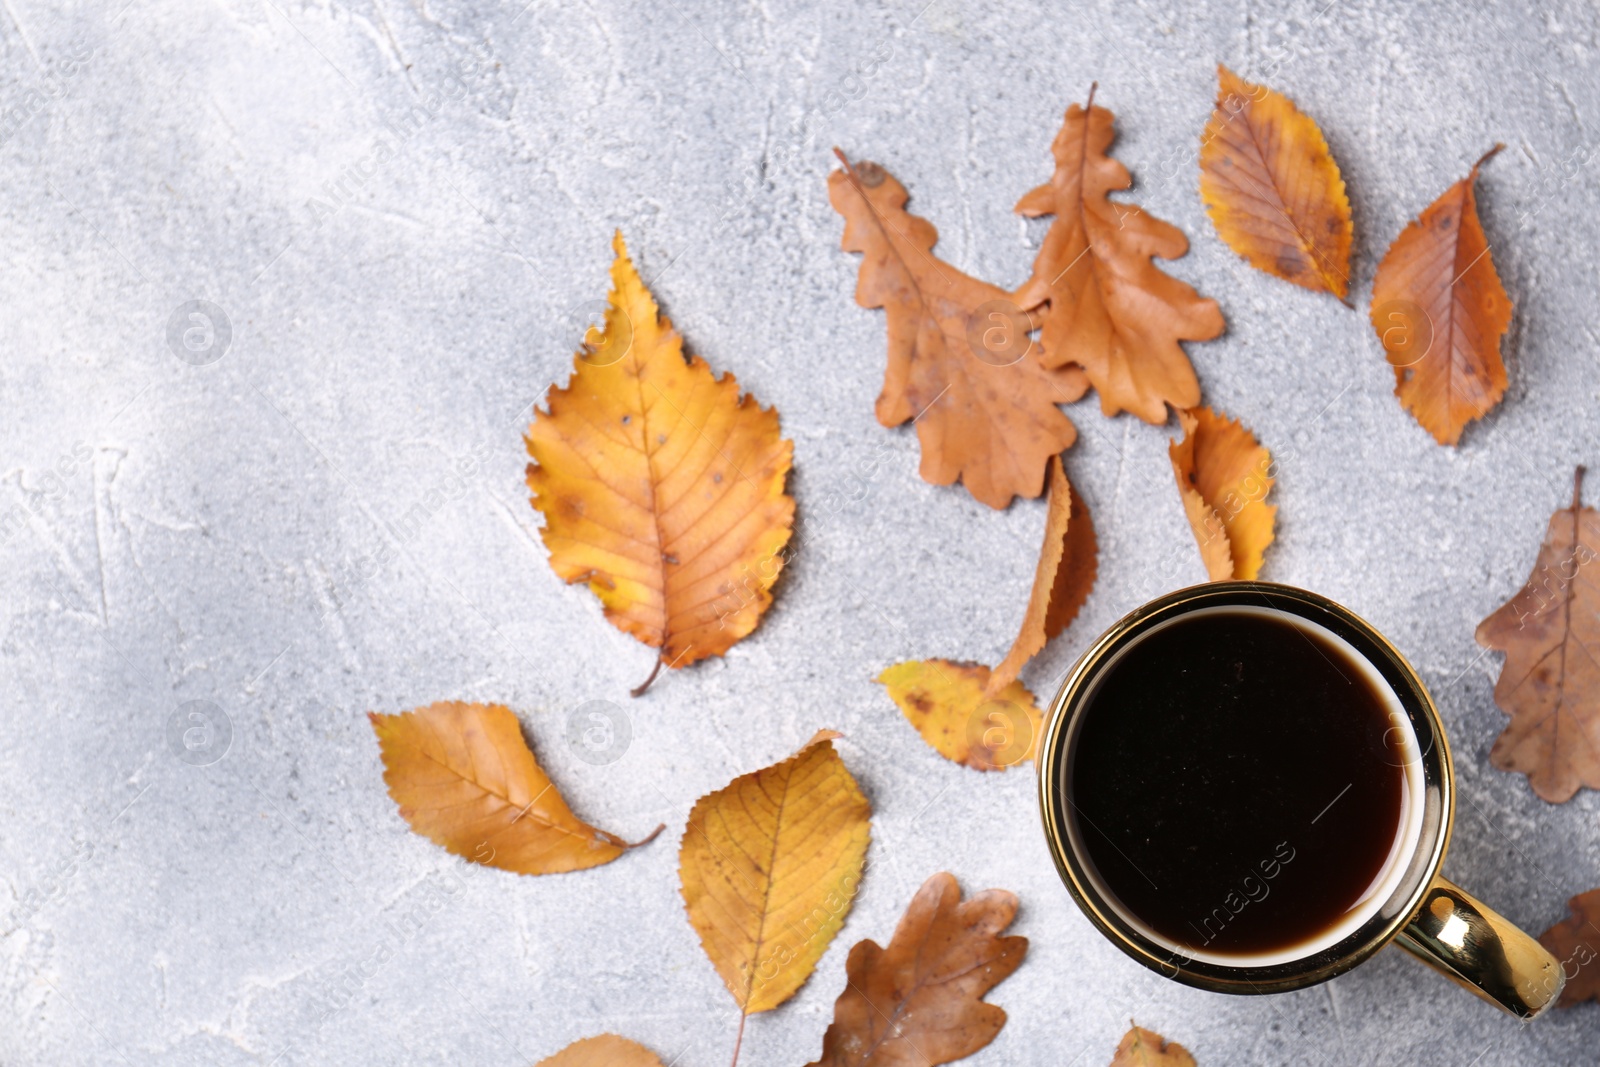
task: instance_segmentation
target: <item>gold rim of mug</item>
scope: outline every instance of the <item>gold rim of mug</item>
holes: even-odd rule
[[[1048,845],[1060,876],[1080,908],[1098,930],[1132,958],[1163,976],[1197,988],[1234,994],[1284,993],[1326,981],[1360,964],[1396,937],[1416,914],[1446,855],[1453,822],[1455,789],[1452,756],[1436,706],[1413,667],[1384,635],[1354,612],[1329,599],[1297,587],[1261,581],[1221,581],[1181,589],[1151,601],[1122,618],[1095,641],[1071,669],[1049,707],[1038,751],[1039,802]],[[1399,885],[1381,911],[1338,943],[1297,961],[1263,966],[1237,966],[1192,959],[1165,949],[1125,921],[1104,901],[1070,846],[1061,806],[1056,801],[1063,784],[1063,749],[1069,725],[1104,664],[1127,643],[1160,622],[1203,606],[1264,606],[1288,611],[1339,633],[1373,664],[1390,684],[1427,751],[1421,756],[1425,795],[1422,834]]]

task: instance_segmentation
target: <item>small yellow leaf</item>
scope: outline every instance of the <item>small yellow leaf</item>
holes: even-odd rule
[[[981,771],[1002,770],[1036,755],[1042,719],[1032,692],[1014,680],[992,696],[985,694],[991,671],[983,665],[935,659],[899,663],[885,670],[876,680],[887,687],[890,696],[931,747],[950,760]]]
[[[793,995],[809,976],[849,912],[859,883],[870,833],[870,805],[830,742],[841,735],[822,730],[792,758],[734,779],[727,787],[701,798],[692,809],[680,850],[681,888],[689,918],[705,950],[744,1015],[772,1010]]]
[[[539,1062],[535,1067],[662,1067],[660,1059],[643,1045],[610,1034],[606,1034],[576,1042],[553,1056]]]
[[[1274,538],[1275,506],[1264,502],[1274,483],[1270,454],[1241,423],[1203,407],[1178,413],[1185,437],[1169,444],[1169,454],[1184,506],[1212,581],[1257,578],[1266,550]]]
[[[398,715],[368,714],[379,741],[389,792],[412,829],[454,854],[483,865],[526,874],[547,874],[594,867],[613,861],[632,845],[575,817],[525,744],[516,716],[506,706],[441,702]]]
[[[1118,1047],[1110,1067],[1196,1067],[1196,1061],[1184,1047],[1175,1043],[1168,1043],[1161,1035],[1134,1025],[1125,1035]]]
[[[781,437],[777,413],[741,392],[731,373],[718,378],[698,355],[685,361],[682,341],[635,270],[619,231],[604,330],[586,339],[568,386],[550,390],[546,410],[537,410],[526,437],[532,504],[546,519],[542,533],[554,571],[566,582],[586,582],[615,626],[661,652],[656,664],[680,667],[720,654],[752,631],[767,607],[792,530],[794,500],[783,492],[792,457],[792,442]]]

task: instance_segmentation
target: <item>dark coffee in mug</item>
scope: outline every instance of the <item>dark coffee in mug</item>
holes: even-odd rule
[[[1264,965],[1302,958],[1337,942],[1377,913],[1397,886],[1421,833],[1422,786],[1417,738],[1397,697],[1376,668],[1333,631],[1286,611],[1233,605],[1186,612],[1138,637],[1105,668],[1074,724],[1073,755],[1065,775],[1069,827],[1102,893],[1124,918],[1184,957],[1230,964]]]

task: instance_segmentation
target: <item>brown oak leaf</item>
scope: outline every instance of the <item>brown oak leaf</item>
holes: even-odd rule
[[[1017,294],[1022,308],[1043,315],[1040,339],[1045,366],[1080,365],[1099,394],[1105,415],[1126,409],[1154,425],[1167,421],[1166,404],[1185,409],[1200,403],[1200,386],[1180,340],[1212,340],[1224,331],[1224,320],[1217,303],[1157,268],[1151,257],[1174,259],[1186,253],[1189,243],[1181,231],[1130,203],[1109,200],[1108,193],[1130,187],[1130,171],[1106,154],[1114,138],[1112,111],[1094,106],[1092,89],[1088,108],[1072,104],[1051,148],[1057,165],[1051,180],[1024,195],[1015,209],[1025,216],[1055,215],[1035,261],[1032,277]]]
[[[888,362],[875,414],[887,428],[914,421],[922,451],[921,476],[932,484],[947,485],[959,480],[976,499],[994,508],[1005,508],[1015,496],[1037,497],[1043,488],[1046,461],[1074,443],[1077,431],[1057,405],[1078,400],[1088,387],[1079,368],[1048,370],[1038,364],[1030,334],[1035,325],[1009,292],[961,272],[930,253],[939,236],[933,224],[906,211],[907,191],[886,169],[872,162],[851,163],[840,153],[845,168],[829,175],[829,202],[846,219],[841,248],[863,254],[855,299],[863,307],[887,310]]]
[[[822,1056],[809,1067],[931,1067],[967,1057],[990,1043],[1005,1024],[1006,1012],[980,998],[1018,968],[1027,950],[1027,938],[1000,936],[1016,914],[1017,898],[1005,890],[987,890],[963,901],[955,877],[942,872],[929,878],[915,895],[886,949],[867,939],[854,945],[847,960],[847,987],[835,1003],[834,1018],[825,1035]]]
[[[1539,938],[1539,943],[1561,963],[1565,982],[1557,1003],[1558,1007],[1570,1007],[1586,1000],[1600,1000],[1600,917],[1600,888],[1573,897],[1568,901],[1571,916],[1546,930]]]
[[[1476,162],[1468,176],[1452,185],[1395,239],[1378,267],[1373,282],[1371,320],[1397,377],[1395,393],[1404,408],[1441,444],[1455,445],[1467,423],[1482,417],[1502,399],[1508,380],[1499,347],[1510,322],[1513,307],[1498,275],[1476,207],[1475,183],[1480,167],[1504,146],[1498,145]]]
[[[1526,775],[1535,793],[1548,802],[1561,803],[1571,799],[1581,787],[1600,789],[1600,636],[1600,586],[1593,563],[1600,552],[1600,515],[1581,504],[1583,467],[1576,471],[1571,505],[1551,517],[1531,575],[1520,592],[1481,622],[1475,634],[1479,645],[1507,653],[1494,693],[1495,702],[1512,719],[1491,749],[1491,763],[1499,769]]]

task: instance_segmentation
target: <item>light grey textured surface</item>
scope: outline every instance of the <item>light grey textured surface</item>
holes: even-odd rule
[[[218,0],[76,7],[8,0],[0,14],[0,274],[6,354],[0,377],[0,1060],[7,1064],[530,1064],[582,1036],[614,1029],[684,1067],[726,1063],[737,1020],[677,898],[676,843],[693,799],[831,726],[875,808],[870,874],[843,932],[794,1001],[749,1023],[745,1064],[802,1064],[817,1054],[851,942],[887,938],[916,885],[936,870],[1019,893],[1030,957],[993,995],[1011,1022],[973,1065],[1104,1064],[1130,1017],[1190,1046],[1202,1064],[1569,1064],[1593,1061],[1600,1015],[1591,1005],[1522,1029],[1392,949],[1334,983],[1281,998],[1229,999],[1163,983],[1098,938],[1060,887],[1037,830],[1030,771],[983,776],[945,762],[922,743],[871,678],[904,657],[999,658],[1021,614],[1044,514],[1035,502],[998,514],[918,479],[915,437],[875,425],[885,322],[851,302],[857,265],[823,189],[833,144],[895,170],[955,265],[1006,286],[1024,278],[1044,227],[1012,216],[1014,200],[1046,176],[1060,112],[1098,81],[1141,205],[1189,233],[1193,250],[1170,269],[1222,303],[1229,333],[1190,349],[1209,402],[1246,421],[1281,459],[1279,527],[1264,574],[1344,601],[1393,636],[1436,690],[1456,748],[1462,804],[1447,872],[1533,931],[1564,917],[1567,896],[1600,884],[1596,796],[1552,808],[1486,760],[1503,718],[1489,696],[1499,658],[1474,646],[1475,622],[1519,587],[1575,462],[1600,462],[1594,249],[1599,242],[1597,12],[1590,4],[1333,4],[1025,3],[729,3]],[[779,410],[795,448],[801,543],[766,622],[725,659],[672,675],[630,702],[652,653],[611,630],[593,597],[551,575],[522,484],[521,432],[531,403],[567,372],[578,329],[564,311],[603,294],[612,228],[620,226],[690,346]],[[1356,215],[1355,300],[1364,307],[1376,261],[1399,228],[1500,139],[1479,194],[1496,261],[1516,304],[1507,400],[1454,450],[1438,447],[1400,408],[1365,315],[1252,271],[1219,242],[1202,212],[1192,158],[1221,60],[1288,93],[1323,126],[1349,185]],[[667,823],[655,844],[585,874],[532,879],[464,865],[406,829],[386,795],[366,715],[448,698],[508,702],[576,811],[629,837]],[[1024,674],[1042,697],[1096,633],[1151,595],[1203,577],[1156,427],[1100,416],[1092,397],[1069,411],[1081,430],[1070,468],[1100,530],[1100,580],[1080,620]],[[562,740],[569,710],[592,698],[625,706],[634,740],[617,763],[589,765]],[[168,721],[187,700],[212,701],[234,726],[227,755],[201,767],[174,758]],[[222,308],[232,336],[220,360],[191,366],[168,345],[169,317],[195,298]]]

